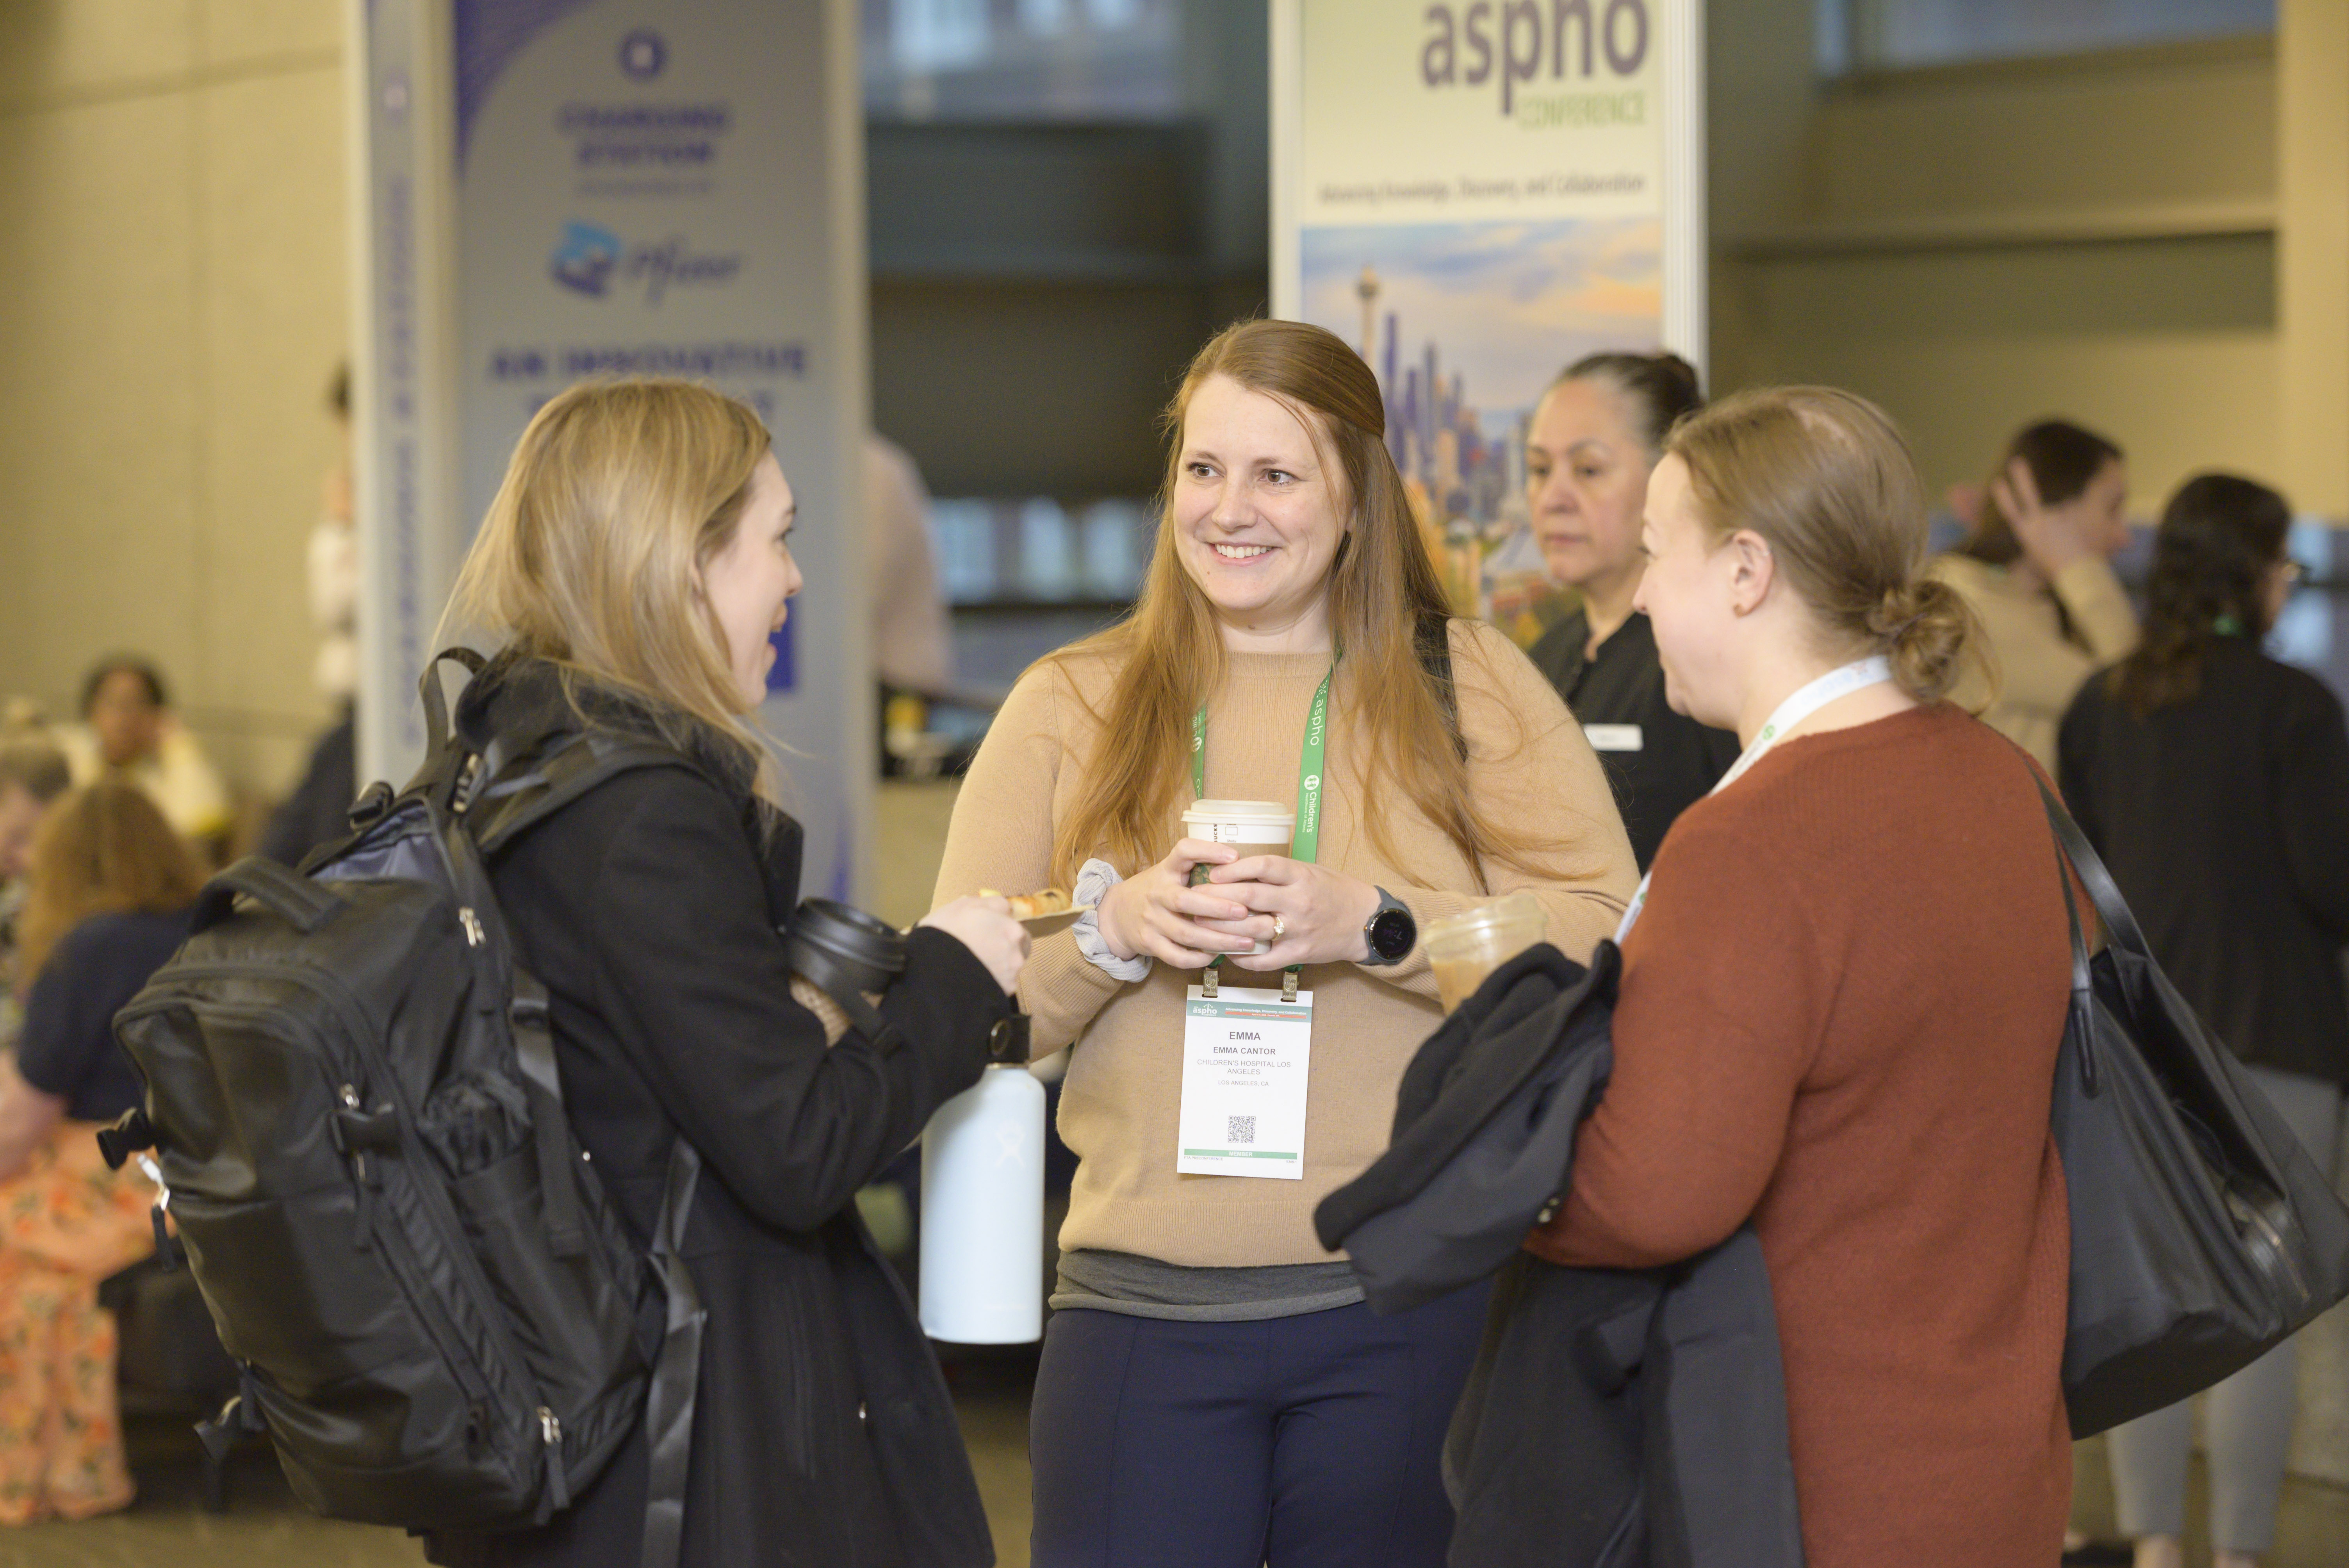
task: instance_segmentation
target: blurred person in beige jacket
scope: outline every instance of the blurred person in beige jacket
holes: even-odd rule
[[[2053,771],[2057,727],[2075,694],[2093,671],[2126,656],[2138,640],[2136,613],[2110,562],[2127,542],[2127,473],[2121,448],[2105,437],[2062,420],[2047,419],[2024,428],[2010,443],[1965,542],[1930,562],[1929,572],[1958,591],[1972,607],[1987,633],[1995,669],[1971,677],[1954,696]]]

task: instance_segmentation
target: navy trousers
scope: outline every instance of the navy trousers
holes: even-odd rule
[[[1438,1470],[1443,1441],[1481,1334],[1489,1287],[1480,1285],[1393,1317],[1381,1318],[1361,1304],[1299,1316],[1237,1323],[1167,1322],[1086,1308],[1057,1312],[1048,1329],[1030,1416],[1035,1508],[1030,1561],[1043,1568],[1443,1568],[1454,1518]]]

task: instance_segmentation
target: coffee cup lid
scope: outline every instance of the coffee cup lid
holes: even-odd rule
[[[1272,801],[1201,799],[1194,801],[1183,814],[1184,822],[1226,822],[1237,824],[1295,826],[1295,814],[1292,809]]]

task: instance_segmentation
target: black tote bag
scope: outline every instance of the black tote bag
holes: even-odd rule
[[[2349,1294],[2349,1212],[2235,1057],[2209,1033],[2162,973],[2111,877],[2078,827],[2043,781],[2039,787],[2058,845],[2103,921],[2109,945],[2090,958],[2068,876],[2062,879],[2071,929],[2073,989],[2050,1118],[2067,1184],[2072,1238],[2064,1383],[2072,1434],[2082,1439],[2185,1398],[2240,1369]]]

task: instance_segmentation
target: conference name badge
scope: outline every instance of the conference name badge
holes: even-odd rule
[[[1643,749],[1643,730],[1639,724],[1589,724],[1584,726],[1586,737],[1594,750],[1601,752],[1636,752]]]
[[[1301,1179],[1309,1059],[1312,993],[1300,991],[1292,1003],[1276,990],[1220,986],[1213,997],[1195,985],[1186,993],[1176,1170],[1184,1174]]]

